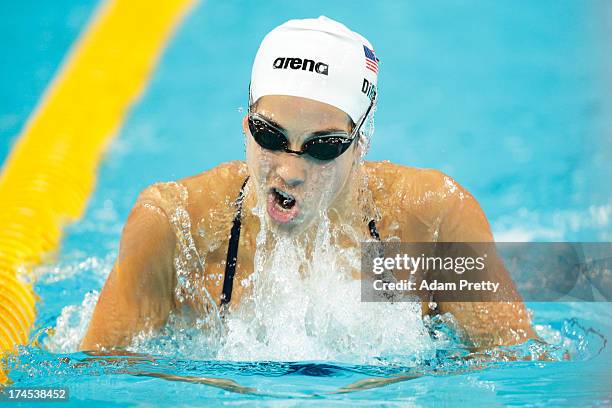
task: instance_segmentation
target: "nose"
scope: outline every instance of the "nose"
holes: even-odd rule
[[[278,175],[288,187],[296,187],[304,183],[306,178],[306,170],[304,160],[295,154],[289,153],[282,153],[278,158],[279,162],[276,171]]]

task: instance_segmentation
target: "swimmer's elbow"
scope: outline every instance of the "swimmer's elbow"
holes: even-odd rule
[[[79,346],[79,351],[85,352],[92,351],[99,351],[111,349],[115,347],[120,347],[120,344],[105,344],[99,337],[92,334],[88,332],[81,342]]]
[[[522,302],[469,302],[447,303],[441,302],[443,311],[449,312],[454,316],[465,339],[472,350],[479,351],[491,349],[495,347],[521,344],[531,339],[536,339],[537,337],[532,327],[529,314]]]

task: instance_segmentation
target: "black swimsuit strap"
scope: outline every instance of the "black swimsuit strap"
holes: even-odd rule
[[[233,280],[236,268],[239,242],[240,237],[241,223],[242,204],[244,197],[244,190],[249,178],[248,176],[243,183],[238,197],[236,201],[237,212],[233,220],[228,247],[222,292],[221,297],[221,305],[228,304],[231,300],[233,285]]]
[[[233,285],[233,281],[236,269],[238,250],[240,235],[241,225],[242,203],[244,199],[244,190],[249,178],[247,177],[243,183],[238,197],[236,200],[237,211],[233,221],[228,247],[224,277],[223,287],[221,297],[221,305],[228,304],[231,300]],[[375,220],[371,220],[368,224],[368,229],[371,237],[377,241],[381,241],[379,233],[376,226]]]
[[[374,239],[378,241],[381,241],[379,233],[377,229],[376,224],[374,219],[373,219],[368,223],[368,227],[370,234],[370,236]]]

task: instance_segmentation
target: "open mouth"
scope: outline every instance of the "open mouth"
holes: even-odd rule
[[[286,223],[294,219],[298,216],[299,211],[296,198],[292,195],[278,188],[272,188],[268,196],[268,213],[273,220],[282,223]]]
[[[281,190],[275,188],[271,190],[273,195],[274,193],[275,202],[284,209],[287,210],[291,209],[296,203],[295,198],[291,195]]]

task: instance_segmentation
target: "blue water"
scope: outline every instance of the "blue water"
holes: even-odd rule
[[[0,3],[0,49],[2,53],[0,60],[0,164],[1,166],[9,150],[46,87],[52,79],[66,53],[86,23],[94,10],[97,1],[91,0],[76,1],[72,0],[58,0],[51,2],[37,2],[33,1],[13,2],[8,1]]]
[[[84,218],[68,229],[57,263],[42,267],[36,289],[40,296],[37,334],[45,340],[44,328],[58,326],[57,318],[74,304],[76,321],[87,293],[100,289],[115,255],[122,225],[139,191],[151,182],[180,178],[244,156],[239,109],[245,105],[250,66],[261,37],[273,27],[289,18],[327,15],[368,36],[380,58],[380,101],[369,159],[442,169],[474,193],[489,217],[498,240],[528,240],[611,241],[612,204],[610,153],[612,149],[612,63],[609,50],[611,3],[603,1],[547,1],[515,3],[503,2],[298,2],[226,2],[213,0],[201,2],[185,20],[166,50],[142,99],[134,106],[102,165],[97,188]],[[161,402],[206,405],[259,401],[277,405],[337,403],[422,406],[611,405],[611,348],[599,350],[604,338],[612,339],[612,307],[607,303],[545,303],[528,305],[542,329],[565,336],[573,344],[585,345],[572,361],[507,363],[443,370],[445,360],[409,370],[416,378],[378,388],[346,394],[329,394],[334,390],[370,376],[389,376],[398,373],[398,367],[377,368],[335,364],[331,362],[236,364],[201,361],[162,359],[155,362],[74,365],[87,357],[78,353],[56,354],[30,346],[16,358],[11,378],[20,385],[68,384],[73,401],[97,401],[100,405]],[[65,0],[51,3],[27,2],[0,4],[0,50],[0,164],[71,45],[93,11],[97,2]],[[137,370],[228,378],[272,396],[241,394],[208,386],[133,376]]]

